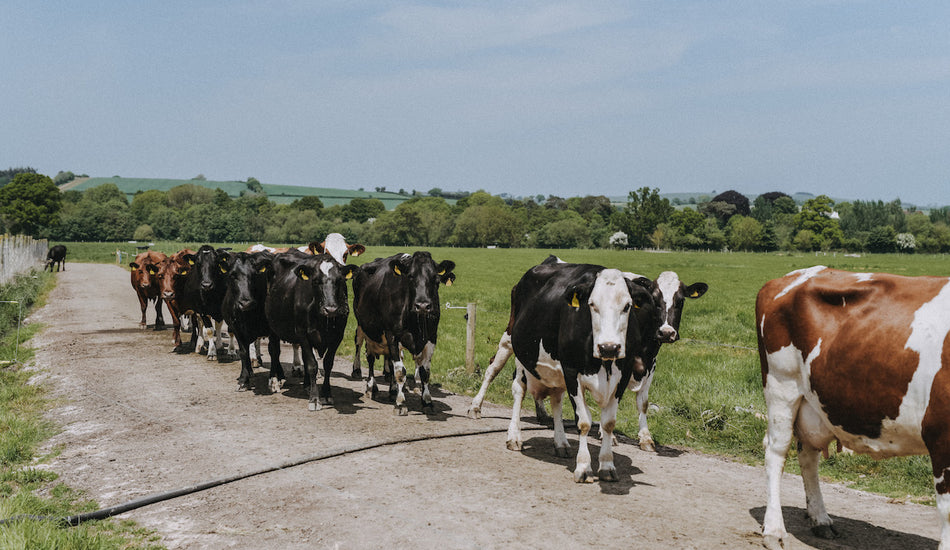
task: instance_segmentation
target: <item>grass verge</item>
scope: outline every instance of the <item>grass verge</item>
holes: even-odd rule
[[[98,504],[58,481],[58,474],[44,467],[50,457],[37,455],[41,443],[56,433],[57,428],[42,415],[51,405],[45,388],[40,384],[30,383],[34,372],[23,367],[33,356],[32,350],[23,345],[43,327],[37,324],[17,325],[18,311],[25,317],[32,308],[41,306],[55,283],[53,275],[46,273],[31,273],[17,278],[0,289],[0,301],[15,301],[17,304],[0,303],[0,520],[25,515],[57,518],[98,509]],[[102,550],[142,548],[158,549],[157,536],[127,520],[121,521],[111,520],[92,522],[75,527],[64,527],[53,521],[20,519],[0,527],[0,549],[79,549]]]

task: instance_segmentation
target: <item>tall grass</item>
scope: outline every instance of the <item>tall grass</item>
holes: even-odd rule
[[[661,445],[689,447],[757,464],[763,460],[762,439],[766,427],[764,399],[756,346],[754,311],[755,295],[765,282],[797,269],[819,264],[852,271],[893,273],[903,275],[950,275],[950,256],[914,255],[770,254],[703,252],[660,253],[643,251],[431,248],[435,260],[452,259],[456,264],[456,284],[441,289],[442,313],[438,346],[433,364],[433,381],[451,391],[472,396],[481,384],[481,373],[496,351],[498,341],[508,322],[511,288],[524,272],[553,253],[570,262],[600,264],[653,277],[666,270],[676,271],[686,284],[702,281],[711,287],[704,297],[685,303],[680,342],[662,347],[650,396],[653,405],[649,418],[654,439]],[[898,458],[878,463],[864,457],[839,455],[822,462],[821,473],[825,476],[892,496],[929,501],[933,492],[933,482],[927,457]],[[69,243],[73,261],[115,261],[115,247],[135,245]],[[475,302],[477,323],[474,347],[478,371],[470,374],[465,367],[466,326],[465,309],[444,309],[448,305],[462,307]],[[623,400],[618,416],[618,431],[634,436],[638,432],[635,402],[631,394]],[[514,367],[510,364],[489,390],[488,401],[510,404],[510,374]],[[371,247],[365,255],[352,261],[361,263],[411,249],[392,247]],[[181,243],[158,243],[152,248],[169,254],[186,246]],[[338,355],[353,356],[352,341],[348,337]],[[789,471],[797,471],[797,462],[790,458]],[[351,315],[348,335],[356,328]],[[524,406],[533,411],[533,403]]]

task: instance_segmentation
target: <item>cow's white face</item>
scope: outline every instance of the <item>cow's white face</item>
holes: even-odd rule
[[[605,269],[598,275],[588,300],[591,316],[593,340],[593,357],[604,360],[613,360],[625,357],[625,346],[629,315],[633,303],[622,273],[615,269]]]

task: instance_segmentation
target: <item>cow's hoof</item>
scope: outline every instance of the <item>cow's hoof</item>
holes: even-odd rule
[[[610,468],[608,469],[603,469],[599,470],[598,475],[598,479],[601,481],[611,482],[615,482],[619,481],[619,477],[615,468]]]
[[[477,420],[481,418],[481,412],[480,407],[474,406],[468,410],[467,414],[469,418],[475,419]]]
[[[816,536],[823,539],[833,539],[839,536],[837,529],[831,523],[826,525],[816,525],[811,528],[812,533]]]
[[[321,404],[317,401],[310,401],[308,404],[308,410],[311,411],[317,411],[322,409]]]
[[[408,407],[404,404],[400,405],[396,405],[394,408],[394,414],[398,416],[408,416]]]
[[[333,404],[333,398],[331,397],[324,397],[322,396],[318,398],[318,402],[323,406],[323,405],[328,406],[332,406]]]
[[[556,456],[560,458],[566,458],[570,457],[570,446],[566,447],[555,447],[554,451]]]
[[[641,450],[649,452],[656,452],[655,444],[652,439],[641,439],[639,445]]]
[[[769,550],[784,550],[785,546],[783,542],[783,539],[773,535],[765,535],[763,538],[763,546]]]
[[[353,380],[357,380],[362,379],[362,374],[361,369],[354,369],[351,373],[350,377],[352,381]]]
[[[202,354],[207,354],[208,350],[208,345],[206,344],[204,345],[202,345],[198,352]]]
[[[575,470],[574,475],[574,481],[577,483],[593,483],[594,479],[593,471],[590,468],[584,469]]]
[[[523,442],[519,440],[507,440],[506,445],[507,449],[514,451],[521,451],[523,447]]]
[[[271,377],[269,380],[269,388],[272,393],[277,393],[281,391],[283,384],[283,380],[276,377]]]
[[[239,392],[243,392],[248,390],[249,389],[249,385],[247,383],[239,382],[236,391]]]

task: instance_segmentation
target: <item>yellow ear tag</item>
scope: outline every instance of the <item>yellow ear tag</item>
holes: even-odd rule
[[[262,273],[266,272],[267,268],[265,265],[264,267],[263,267],[258,271]]]
[[[187,275],[189,272],[189,270],[185,269],[181,269],[179,273],[183,276]]]
[[[691,298],[695,298],[698,297],[699,293],[695,291],[690,295]]]
[[[445,270],[444,269],[438,272],[439,277],[440,276],[444,275],[445,274]]]
[[[227,273],[227,271],[223,266],[219,266],[221,273]]]
[[[397,275],[401,275],[401,271],[398,266],[394,266],[394,273]]]
[[[305,273],[301,272],[299,274],[301,278],[302,279],[306,281],[307,280],[309,280],[309,278]]]
[[[453,285],[453,281],[452,279],[448,279],[445,283],[446,286],[451,286]]]
[[[579,308],[580,304],[576,293],[575,293],[572,298],[570,305],[575,308]]]
[[[345,277],[346,280],[351,280],[353,276],[353,272],[352,271],[348,271]]]
[[[190,258],[188,261],[189,265],[193,265],[195,264],[194,260],[190,260]]]

